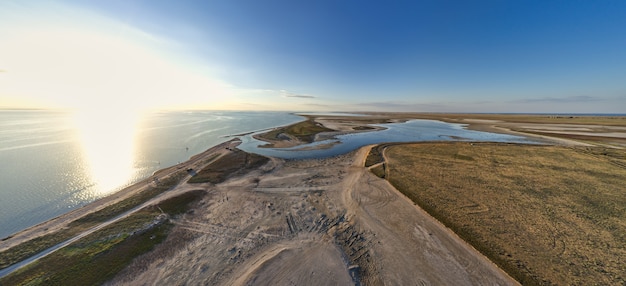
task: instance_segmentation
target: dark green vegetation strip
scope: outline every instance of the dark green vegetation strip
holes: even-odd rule
[[[260,137],[265,139],[272,140],[283,140],[280,138],[280,134],[286,134],[295,137],[299,140],[303,142],[310,143],[314,141],[316,134],[323,132],[335,131],[327,128],[316,122],[311,118],[307,119],[307,120],[284,127],[278,128],[266,133],[260,135]]]
[[[376,128],[368,126],[357,126],[352,129],[358,131],[372,130],[376,129]]]
[[[158,205],[161,210],[166,213],[170,215],[176,215],[185,213],[189,209],[191,204],[201,199],[206,193],[204,190],[193,190],[180,195],[161,202]]]
[[[365,166],[368,167],[372,166],[376,164],[384,162],[383,154],[383,150],[389,146],[389,144],[379,144],[381,145],[374,146],[370,151],[367,157],[366,158]]]
[[[385,169],[384,164],[382,164],[378,166],[371,169],[371,172],[380,178],[385,178]]]
[[[514,131],[545,136],[561,138],[568,139],[572,139],[578,141],[590,143],[601,141],[600,142],[606,141],[604,142],[613,142],[623,145],[621,146],[626,146],[626,139],[624,138],[613,137],[597,136],[584,135],[572,134],[566,134],[546,132],[534,131],[530,130],[518,129],[511,129]]]
[[[98,223],[102,223],[135,207],[156,196],[172,188],[185,176],[185,172],[179,172],[179,173],[171,177],[166,180],[160,181],[156,187],[152,187],[118,203],[108,206],[97,212],[91,213],[71,223],[70,227],[83,224]]]
[[[626,150],[600,148],[570,148],[550,146],[531,146],[489,143],[425,143],[421,144],[391,146],[386,151],[390,175],[388,179],[396,188],[488,257],[524,285],[626,285],[626,280],[626,195]]]
[[[8,249],[0,253],[0,269],[3,269],[34,255],[44,250],[69,239],[82,231],[76,228],[72,228],[56,232],[35,238]]]
[[[256,169],[269,161],[267,157],[249,153],[234,149],[235,150],[223,156],[200,171],[187,182],[192,183],[211,183],[215,184],[223,182],[229,177],[242,174],[250,170]]]
[[[182,171],[169,178],[160,182],[157,186],[149,188],[129,198],[104,208],[96,212],[87,215],[69,224],[68,228],[27,241],[4,251],[0,253],[0,270],[25,259],[66,240],[89,228],[113,218],[166,191],[170,189],[174,186],[185,176],[186,172]]]
[[[551,124],[584,124],[599,125],[622,126],[626,126],[626,116],[604,116],[582,115],[543,115],[521,114],[456,114],[434,113],[408,113],[403,115],[401,114],[388,115],[389,117],[404,118],[416,118],[440,120],[446,121],[455,120],[463,123],[467,123],[464,120],[469,118],[474,119],[481,119],[502,121],[509,122],[532,123]]]
[[[202,190],[195,190],[161,202],[158,207],[150,207],[140,211],[118,222],[89,235],[84,238],[25,267],[6,277],[0,279],[0,285],[96,285],[101,284],[112,278],[136,257],[151,250],[158,244],[166,238],[173,225],[166,218],[184,212],[195,202],[202,198],[206,193]],[[162,209],[166,214],[161,213]]]
[[[334,131],[331,129],[329,129],[314,121],[310,119],[311,120],[304,121],[287,127],[286,131],[287,133],[296,137],[300,140],[308,143],[313,142],[316,134],[323,132]]]

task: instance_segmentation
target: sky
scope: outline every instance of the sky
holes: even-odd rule
[[[583,113],[626,113],[626,1],[516,1],[455,1],[447,0],[381,1],[324,0],[316,1],[265,0],[195,1],[129,0],[90,1],[62,1],[0,0],[0,108],[64,108],[86,110],[198,109],[217,110],[458,112]]]

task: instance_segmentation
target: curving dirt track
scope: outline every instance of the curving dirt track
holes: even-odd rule
[[[412,203],[385,181],[373,175],[363,165],[370,146],[351,153],[331,159],[293,161],[273,160],[258,170],[215,186],[209,184],[186,186],[180,188],[206,188],[209,194],[193,211],[173,221],[178,225],[168,240],[151,252],[137,259],[114,279],[111,284],[144,285],[187,284],[236,285],[454,285],[516,285],[517,283],[458,237]]]

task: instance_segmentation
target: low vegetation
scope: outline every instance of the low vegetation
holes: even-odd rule
[[[206,193],[202,190],[195,190],[161,202],[158,206],[148,207],[118,222],[100,230],[25,267],[0,280],[0,285],[29,285],[34,284],[57,285],[93,285],[102,284],[113,277],[136,257],[151,250],[167,237],[172,225],[167,218],[187,211],[192,203],[202,198]]]
[[[3,269],[34,255],[44,250],[71,238],[81,232],[81,230],[77,228],[72,228],[63,230],[42,236],[30,240],[8,249],[0,253],[0,269]]]
[[[366,156],[365,166],[368,167],[384,162],[383,153],[382,155],[383,149],[387,147],[387,144],[380,144],[382,145],[373,146],[369,153],[367,157]]]
[[[384,178],[386,177],[385,170],[385,165],[383,164],[381,164],[375,167],[370,169],[371,172],[380,178]]]
[[[113,218],[168,190],[177,184],[186,173],[180,172],[161,182],[157,185],[149,188],[129,198],[87,215],[69,224],[69,227],[25,242],[4,251],[0,253],[0,270],[25,259],[66,240],[89,228]]]
[[[248,153],[234,149],[234,150],[218,159],[200,171],[187,182],[192,183],[210,183],[215,184],[223,182],[229,177],[241,174],[253,169],[255,169],[263,165],[269,161],[269,158],[256,154]]]
[[[596,147],[576,148],[518,145],[499,143],[458,143],[428,143],[392,146],[385,150],[388,159],[389,181],[404,194],[479,250],[524,285],[624,285],[626,281],[625,269],[626,243],[626,151]]]
[[[509,122],[530,123],[553,124],[586,124],[597,125],[622,126],[626,126],[626,116],[608,116],[604,115],[600,116],[588,115],[570,115],[556,114],[552,115],[546,114],[480,114],[476,113],[466,114],[423,113],[395,113],[386,117],[391,118],[400,119],[413,118],[428,119],[448,121],[461,121],[469,118],[473,119],[494,120]]]
[[[580,142],[586,143],[594,145],[597,143],[602,143],[608,146],[615,146],[622,147],[626,146],[626,138],[613,137],[592,135],[571,134],[563,133],[543,132],[530,130],[518,129],[511,129],[514,131],[545,136],[561,138],[574,140]]]
[[[288,138],[291,137],[295,138],[301,142],[310,143],[314,141],[315,137],[318,133],[325,132],[333,131],[316,122],[311,118],[307,119],[307,120],[284,127],[278,128],[266,133],[259,135],[262,139],[273,141],[285,140],[284,136]]]
[[[375,127],[367,126],[358,126],[351,128],[356,131],[361,131],[372,130],[376,129]]]
[[[99,211],[87,215],[71,223],[70,222],[70,227],[79,225],[92,223],[95,224],[107,221],[108,220],[129,210],[170,189],[179,183],[181,179],[185,176],[185,172],[179,172],[179,173],[165,180],[160,181],[156,186],[152,187],[118,203],[108,206]]]

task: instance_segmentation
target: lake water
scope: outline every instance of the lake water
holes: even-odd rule
[[[304,118],[292,114],[281,112],[169,112],[148,114],[138,117],[120,113],[102,113],[76,114],[64,112],[34,111],[0,111],[0,238],[60,215],[94,201],[151,175],[154,171],[177,164],[213,146],[230,139],[227,135],[241,134],[294,123]],[[293,159],[325,157],[346,153],[364,145],[387,142],[400,142],[442,140],[459,140],[517,142],[528,142],[522,137],[465,130],[462,125],[429,120],[414,120],[404,123],[384,124],[385,130],[337,136],[337,138],[288,149],[258,148],[265,143],[252,138],[251,134],[240,136],[242,143],[239,149],[264,155]],[[331,148],[302,151],[296,149],[337,142]]]

